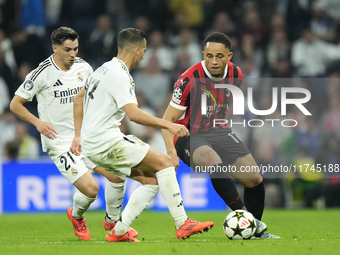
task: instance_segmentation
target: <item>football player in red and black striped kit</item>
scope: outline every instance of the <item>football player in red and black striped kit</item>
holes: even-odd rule
[[[172,99],[164,115],[165,120],[185,125],[190,132],[190,137],[175,138],[169,131],[162,130],[167,152],[177,168],[179,164],[178,156],[186,164],[195,168],[195,166],[206,167],[214,166],[221,169],[222,167],[231,166],[237,169],[236,173],[230,172],[226,173],[220,172],[209,173],[213,187],[219,195],[232,210],[243,209],[252,213],[257,220],[257,228],[255,236],[259,238],[281,238],[274,235],[268,234],[266,224],[261,222],[264,206],[265,191],[262,177],[258,172],[240,173],[241,166],[256,166],[256,162],[247,148],[224,121],[215,121],[225,119],[228,112],[228,104],[231,98],[231,91],[223,88],[215,88],[215,84],[230,84],[240,87],[243,77],[241,69],[230,62],[232,56],[230,39],[223,33],[214,32],[206,37],[204,41],[203,61],[195,64],[183,73],[175,84]],[[244,204],[241,199],[232,180],[228,174],[238,180],[244,187]],[[205,100],[206,110],[202,105],[202,100]]]

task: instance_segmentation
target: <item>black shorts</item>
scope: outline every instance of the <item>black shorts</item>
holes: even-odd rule
[[[177,154],[181,160],[189,166],[194,167],[191,156],[198,147],[206,145],[212,148],[220,157],[224,166],[227,166],[234,163],[238,157],[242,157],[248,155],[250,152],[241,140],[233,133],[231,129],[220,129],[216,130],[212,130],[208,132],[200,133],[191,133],[189,137],[179,137],[175,145],[176,151],[177,149]]]

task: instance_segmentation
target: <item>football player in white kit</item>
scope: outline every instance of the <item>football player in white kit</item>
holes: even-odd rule
[[[110,61],[105,63],[94,72],[87,82],[85,88],[81,93],[85,94],[84,107],[77,112],[75,107],[75,116],[84,116],[81,118],[75,117],[75,121],[83,119],[82,123],[75,123],[76,127],[81,127],[81,146],[83,153],[97,165],[123,179],[140,170],[155,174],[157,178],[159,189],[175,222],[177,239],[185,239],[191,235],[207,230],[213,226],[214,222],[198,222],[188,218],[184,209],[181,195],[174,168],[169,157],[159,152],[145,143],[133,136],[124,134],[119,130],[120,123],[126,114],[130,120],[140,124],[168,130],[179,137],[189,135],[188,130],[182,125],[175,124],[149,115],[138,108],[135,93],[135,85],[129,71],[138,67],[143,58],[146,47],[145,33],[132,27],[121,31],[118,36],[118,55]],[[109,241],[114,242],[124,241],[133,242],[140,242],[127,230],[135,218],[123,216],[105,238]],[[131,205],[130,200],[124,212]]]
[[[75,234],[81,239],[85,240],[90,239],[90,234],[85,222],[83,215],[97,196],[99,188],[98,184],[91,173],[93,170],[103,175],[109,179],[105,190],[105,194],[107,202],[107,213],[118,220],[120,208],[122,201],[120,194],[123,188],[122,180],[110,173],[98,167],[80,153],[74,154],[70,151],[70,146],[75,135],[73,115],[73,103],[75,95],[83,88],[87,79],[93,72],[91,66],[83,60],[77,57],[78,47],[78,35],[73,29],[65,27],[60,27],[53,32],[51,36],[52,46],[54,54],[41,63],[38,67],[27,75],[25,80],[17,90],[14,97],[11,102],[10,107],[11,111],[25,121],[35,126],[41,134],[41,138],[43,149],[51,158],[59,170],[77,189],[73,197],[73,208],[67,209],[67,215],[72,223]],[[31,101],[34,96],[37,96],[39,119],[31,114],[23,105],[26,101]],[[104,220],[104,228],[108,230],[112,229],[115,225]],[[135,179],[148,184],[148,178],[136,176]],[[158,184],[154,178],[150,178],[152,183]],[[134,236],[139,234],[130,228]]]

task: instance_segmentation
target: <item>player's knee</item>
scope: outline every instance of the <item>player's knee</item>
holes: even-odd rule
[[[99,191],[99,185],[96,183],[95,183],[88,185],[88,186],[86,190],[84,195],[85,195],[90,198],[95,198],[97,195]]]
[[[252,178],[247,180],[247,181],[244,185],[245,188],[252,188],[260,184],[263,180],[264,179],[260,176],[258,177]]]
[[[160,163],[161,162],[159,166],[159,170],[166,169],[164,168],[172,167],[174,166],[172,162],[170,157],[167,155],[165,155],[163,154],[160,159]]]

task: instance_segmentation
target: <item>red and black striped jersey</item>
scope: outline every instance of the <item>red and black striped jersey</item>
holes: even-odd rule
[[[206,132],[213,129],[228,128],[230,127],[225,124],[218,125],[214,127],[213,123],[215,119],[225,119],[228,112],[228,105],[231,98],[231,91],[224,88],[215,88],[214,84],[228,84],[240,87],[243,79],[243,75],[240,68],[234,65],[234,64],[228,60],[224,75],[222,78],[216,78],[212,76],[207,69],[203,60],[191,67],[182,74],[174,85],[173,95],[170,104],[177,109],[186,110],[183,118],[179,119],[176,123],[185,125],[189,131],[194,133],[201,132]],[[202,114],[202,96],[205,92],[206,108],[205,114]]]

